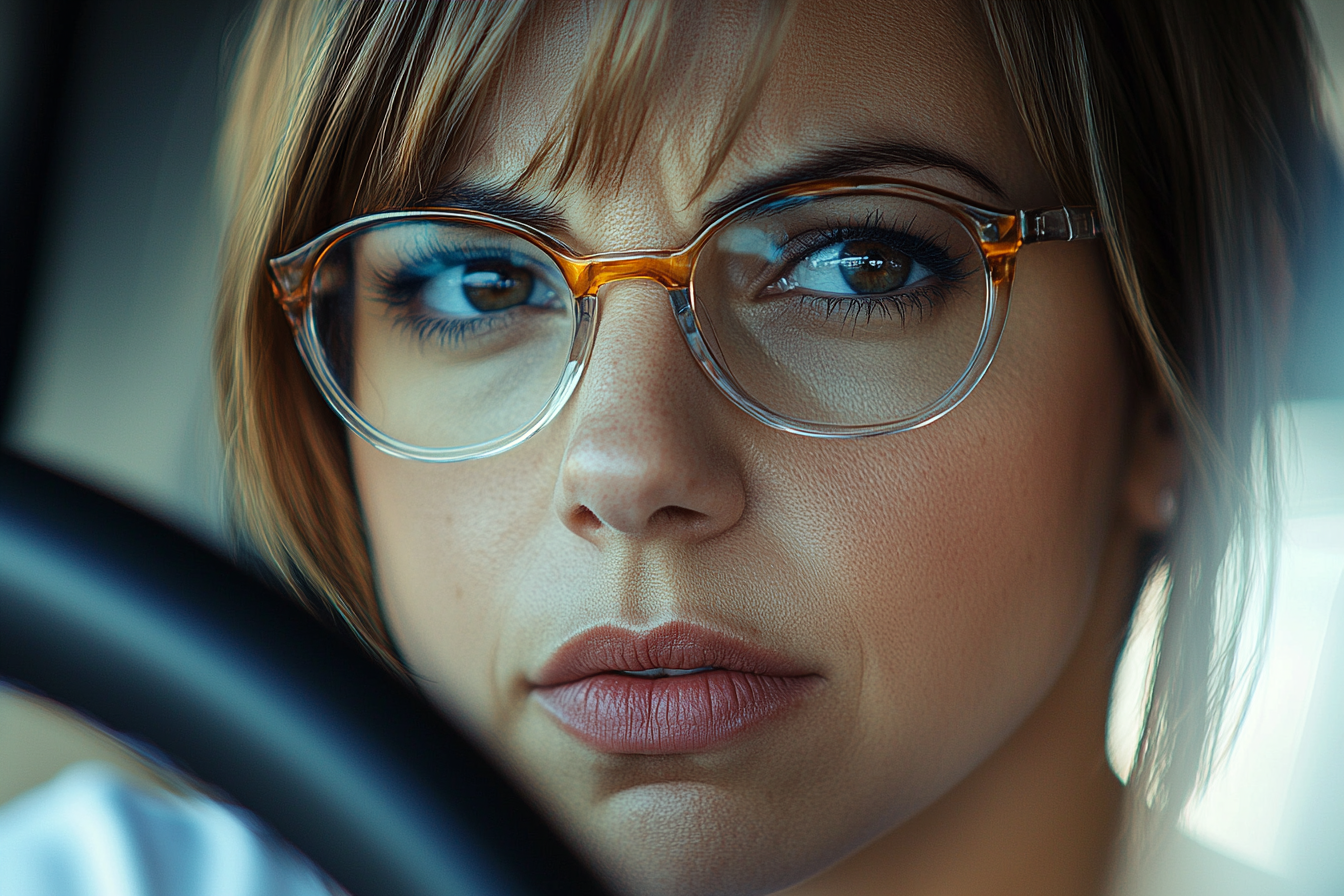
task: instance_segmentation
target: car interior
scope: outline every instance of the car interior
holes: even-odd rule
[[[210,346],[221,201],[211,177],[213,146],[231,57],[251,5],[247,0],[6,0],[0,14],[0,383],[0,807],[81,761],[104,761],[151,787],[204,792],[248,808],[351,893],[600,893],[601,886],[499,772],[421,698],[365,657],[356,644],[233,564],[211,382]],[[1284,450],[1287,503],[1270,627],[1246,637],[1260,670],[1225,762],[1182,818],[1182,831],[1200,850],[1166,853],[1134,893],[1319,894],[1344,892],[1344,530],[1344,291],[1294,309]],[[1109,736],[1117,775],[1136,734],[1156,616],[1142,601],[1117,673]],[[1341,84],[1325,87],[1340,145],[1344,147],[1344,2],[1310,0],[1325,58]]]

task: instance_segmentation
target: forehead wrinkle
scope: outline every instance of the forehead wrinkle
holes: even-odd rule
[[[563,240],[578,252],[604,253],[679,246],[692,235],[699,220],[692,207],[699,204],[691,189],[703,176],[708,155],[692,148],[706,146],[716,126],[712,117],[680,102],[668,102],[651,117],[635,147],[616,161],[624,168],[617,175],[591,181],[577,169],[557,185],[556,170],[563,151],[551,152],[543,165],[534,165],[541,140],[510,140],[516,128],[501,129],[458,184],[436,192],[436,196],[488,200],[489,206],[482,209],[510,217],[509,208],[521,204],[529,206],[529,222]],[[615,165],[606,173],[616,175]],[[545,215],[531,211],[545,208]]]
[[[815,41],[827,39],[805,13],[797,18],[747,126],[739,133],[726,164],[703,198],[694,191],[703,176],[718,116],[709,112],[733,97],[732,65],[692,65],[689,76],[663,92],[636,147],[619,161],[628,164],[625,181],[586,185],[572,180],[557,190],[548,189],[551,171],[541,170],[522,180],[547,128],[570,111],[564,98],[574,82],[559,88],[548,60],[567,47],[588,45],[574,20],[543,15],[526,51],[536,67],[510,73],[510,95],[498,105],[501,128],[491,135],[490,163],[472,172],[473,179],[508,183],[513,194],[540,200],[562,213],[543,230],[563,229],[574,249],[601,252],[677,247],[693,236],[708,201],[776,179],[803,179],[806,158],[855,143],[886,144],[896,141],[936,149],[955,145],[964,167],[911,164],[849,166],[843,173],[924,173],[934,184],[998,207],[1005,193],[1022,200],[1022,180],[1001,150],[1020,140],[1020,125],[1009,103],[985,103],[1007,90],[930,81],[921,74],[950,51],[989,50],[965,4],[917,0],[886,12],[894,24],[908,25],[929,13],[938,35],[913,35],[909,27],[897,29],[903,57],[899,72],[869,59],[849,60],[825,70],[827,90],[817,92]],[[520,125],[514,110],[530,107],[550,116],[536,126]],[[988,76],[996,70],[976,52],[970,71]],[[990,112],[969,123],[961,123],[971,106]],[[685,31],[704,35],[703,22]],[[715,15],[729,21],[741,9]],[[740,47],[729,46],[725,52],[740,57]],[[889,88],[899,90],[894,107]]]
[[[984,193],[1001,202],[1009,198],[995,179],[969,161],[938,147],[914,141],[879,141],[857,140],[850,145],[829,145],[810,149],[801,146],[794,157],[774,166],[764,165],[744,168],[751,176],[737,178],[737,185],[720,194],[720,198],[709,203],[702,214],[702,225],[706,225],[749,201],[773,190],[808,181],[839,178],[861,174],[874,175],[898,171],[901,176],[920,181],[920,174],[933,173],[924,180],[945,181],[950,175],[962,189],[969,187],[973,193]]]
[[[620,188],[608,192],[599,187],[575,187],[564,192],[565,206],[577,241],[589,252],[606,253],[674,248],[681,245],[693,234],[695,220],[677,211],[677,205],[669,195],[674,187],[655,165],[639,164],[627,176]]]
[[[948,151],[991,177],[1001,191],[981,182],[972,188],[989,202],[1002,205],[1005,193],[1014,207],[1049,204],[1055,197],[1016,109],[981,12],[972,0],[907,0],[870,7],[868,20],[842,14],[840,3],[802,2],[773,72],[729,163],[734,170],[782,166],[800,150],[862,143],[904,142]],[[955,179],[947,187],[960,193],[965,182]]]
[[[574,167],[562,181],[554,177],[584,122],[576,121],[577,98],[586,58],[601,39],[595,26],[594,4],[581,1],[545,7],[525,25],[516,44],[515,57],[494,86],[490,117],[495,123],[467,174],[473,179],[513,183],[515,190],[561,192],[570,185],[563,180],[588,180],[585,163]],[[632,146],[599,155],[605,164],[593,181],[607,187],[619,187],[622,175],[643,155],[664,155],[703,178],[710,147],[721,120],[732,112],[734,89],[744,64],[747,35],[753,31],[758,7],[750,0],[735,3],[687,4],[678,17],[663,58],[668,62],[652,98],[640,98],[650,112]],[[613,138],[598,133],[597,144]]]

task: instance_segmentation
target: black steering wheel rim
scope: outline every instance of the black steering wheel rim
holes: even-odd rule
[[[12,456],[0,455],[0,676],[50,697],[155,747],[262,818],[354,895],[581,894],[605,891],[502,775],[423,699],[302,609],[191,540],[119,503]]]

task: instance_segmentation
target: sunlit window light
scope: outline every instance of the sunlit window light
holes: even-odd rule
[[[1247,865],[1303,885],[1344,884],[1344,762],[1338,743],[1344,724],[1344,512],[1344,400],[1299,402],[1286,406],[1281,417],[1285,510],[1278,571],[1272,591],[1272,610],[1260,667],[1240,730],[1223,732],[1230,746],[1205,789],[1186,808],[1180,821],[1184,832],[1199,843]],[[1108,734],[1108,754],[1118,777],[1127,780],[1138,741],[1144,704],[1151,685],[1153,646],[1162,611],[1165,578],[1158,574],[1146,586],[1116,675]],[[1250,666],[1259,627],[1251,623],[1244,628],[1238,659],[1242,669]],[[1258,615],[1258,607],[1250,608],[1248,623]],[[1248,681],[1240,680],[1243,697]]]

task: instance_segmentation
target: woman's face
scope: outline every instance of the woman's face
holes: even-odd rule
[[[605,287],[592,363],[561,417],[526,444],[492,459],[441,465],[393,459],[352,438],[353,462],[387,619],[398,647],[428,693],[503,759],[615,881],[642,892],[767,892],[811,875],[939,800],[1018,731],[1075,664],[1083,633],[1108,600],[1103,560],[1122,537],[1130,392],[1098,243],[1047,243],[1022,250],[999,354],[979,387],[947,417],[905,434],[854,440],[811,439],[774,430],[740,412],[701,374],[678,331],[663,288],[642,280]],[[573,185],[547,196],[542,177],[522,191],[559,207],[558,236],[581,253],[676,247],[693,235],[706,205],[746,184],[774,180],[805,158],[862,144],[922,146],[965,161],[1002,187],[1001,194],[951,168],[880,164],[863,172],[925,182],[990,207],[1028,208],[1060,204],[1026,139],[973,3],[801,3],[770,80],[730,158],[702,199],[695,197],[714,125],[735,84],[750,17],[720,6],[696,35],[723,68],[695,73],[683,94],[655,108],[649,131],[669,138],[642,143],[619,188]],[[498,125],[468,175],[478,183],[513,184],[561,113],[586,35],[582,13],[549,13],[529,35],[499,100]],[[656,667],[685,670],[716,669],[656,679],[621,674]]]

